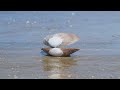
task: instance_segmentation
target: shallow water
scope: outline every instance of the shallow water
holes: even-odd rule
[[[32,79],[30,78],[37,79],[43,79],[43,78],[47,79],[51,78],[52,79],[63,79],[61,78],[67,79],[88,78],[92,79],[99,78],[103,79],[104,78],[120,78],[120,59],[119,61],[120,55],[120,12],[118,11],[110,11],[112,12],[104,11],[49,11],[23,11],[8,11],[10,12],[4,11],[0,11],[0,79]],[[72,57],[50,57],[46,56],[41,52],[41,48],[46,47],[42,42],[43,39],[46,35],[61,32],[74,33],[80,37],[80,41],[68,47],[80,48],[81,49],[70,56]]]

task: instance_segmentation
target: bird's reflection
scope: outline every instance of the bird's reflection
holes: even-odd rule
[[[55,79],[63,79],[72,78],[72,74],[73,75],[70,70],[71,67],[77,64],[75,62],[77,61],[75,60],[71,57],[52,57],[46,56],[44,57],[43,58],[43,67],[44,71],[48,72],[48,78]]]

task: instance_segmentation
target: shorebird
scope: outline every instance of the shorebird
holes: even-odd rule
[[[49,55],[52,56],[62,56],[67,57],[65,56],[70,56],[70,54],[71,54],[79,50],[80,49],[74,48],[63,48],[66,46],[74,43],[78,41],[80,38],[74,34],[60,33],[56,33],[58,34],[49,35],[44,38],[43,43],[48,46],[50,47],[48,48],[43,48],[41,49]]]

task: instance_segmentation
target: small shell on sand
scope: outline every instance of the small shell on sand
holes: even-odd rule
[[[81,49],[73,48],[59,48],[63,51],[63,55],[60,57],[66,57],[71,56],[69,55],[79,50]],[[52,48],[44,48],[40,49],[42,50],[48,54],[50,56],[52,55],[49,54],[49,50]]]

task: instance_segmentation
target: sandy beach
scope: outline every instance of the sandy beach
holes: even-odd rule
[[[5,11],[0,11],[0,79],[120,79],[120,23],[120,12],[114,11],[109,12],[101,11],[64,11],[31,11],[27,12],[19,11],[17,12],[13,11],[9,12]],[[45,56],[41,49],[42,48],[46,47],[42,42],[44,37],[49,34],[54,34],[60,32],[73,33],[80,36],[80,41],[67,47],[72,47],[79,48],[81,49],[70,56],[72,57],[55,57]]]

